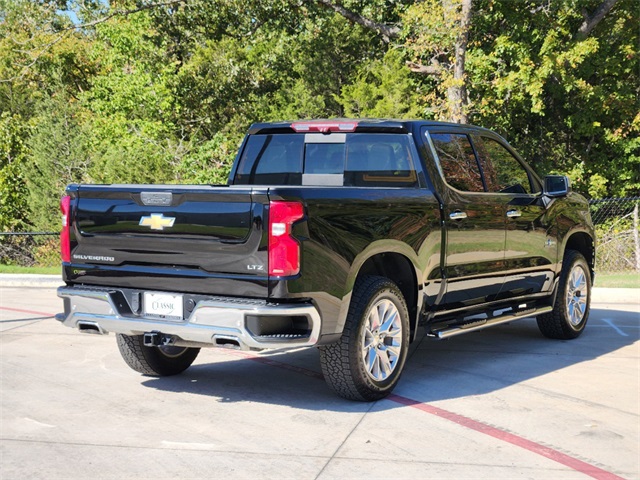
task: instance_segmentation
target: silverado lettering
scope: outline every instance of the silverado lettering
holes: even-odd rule
[[[114,262],[115,258],[111,256],[86,255],[73,254],[73,258],[76,260],[80,260],[101,261]]]
[[[69,185],[61,203],[63,218],[61,245],[64,284],[57,292],[64,301],[64,312],[56,316],[64,325],[90,333],[114,333],[126,364],[145,375],[178,375],[193,363],[201,347],[223,346],[244,349],[319,347],[322,372],[331,389],[347,399],[371,401],[388,395],[400,379],[410,343],[422,332],[439,340],[527,317],[536,317],[542,335],[568,340],[580,336],[588,320],[595,259],[594,231],[585,198],[571,191],[565,176],[538,177],[501,136],[480,127],[424,121],[366,120],[322,120],[253,124],[243,142],[226,186],[194,185]]]

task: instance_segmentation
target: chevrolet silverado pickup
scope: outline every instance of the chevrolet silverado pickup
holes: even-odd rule
[[[422,333],[439,340],[527,317],[536,317],[541,334],[549,338],[570,339],[580,336],[588,320],[595,259],[595,237],[586,199],[571,190],[566,176],[546,176],[542,181],[501,136],[480,127],[426,121],[340,119],[253,124],[239,149],[227,185],[69,185],[61,202],[63,217],[61,249],[64,286],[57,289],[65,308],[57,317],[64,325],[95,334],[115,333],[120,352],[130,368],[149,376],[179,375],[193,363],[201,347],[223,347],[249,350],[318,347],[324,379],[339,396],[368,402],[388,395],[400,379],[410,343]]]

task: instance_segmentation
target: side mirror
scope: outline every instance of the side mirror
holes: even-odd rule
[[[566,196],[570,191],[570,181],[567,176],[559,175],[547,175],[544,179],[544,194],[549,197],[559,197]]]

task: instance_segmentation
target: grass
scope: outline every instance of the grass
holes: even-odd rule
[[[605,273],[597,272],[596,274],[595,287],[616,288],[640,288],[640,273]]]
[[[0,264],[0,273],[11,274],[43,274],[54,275],[54,274],[61,275],[61,266],[49,267],[29,267],[10,265],[4,265]]]

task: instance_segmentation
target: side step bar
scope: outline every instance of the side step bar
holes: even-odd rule
[[[551,306],[545,306],[535,309],[529,309],[513,312],[506,313],[495,317],[490,317],[486,319],[474,319],[465,324],[457,324],[446,327],[440,330],[432,330],[428,335],[439,339],[443,339],[483,329],[497,325],[510,322],[514,320],[551,312],[554,308]]]

